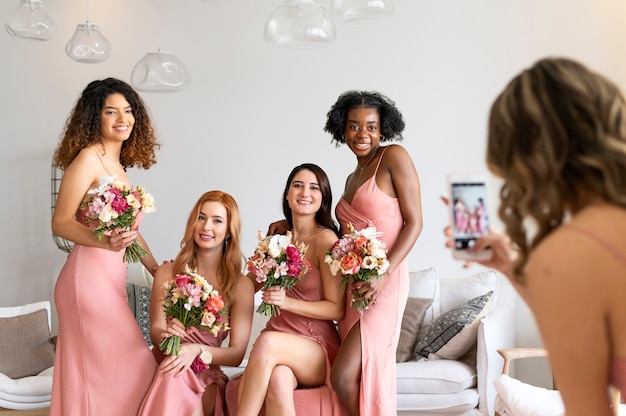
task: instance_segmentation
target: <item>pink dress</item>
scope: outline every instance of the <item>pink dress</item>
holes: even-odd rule
[[[346,290],[346,314],[338,325],[342,341],[356,322],[360,320],[362,351],[362,370],[360,396],[360,415],[395,415],[397,406],[396,399],[396,350],[399,339],[401,321],[408,295],[408,266],[405,259],[397,268],[394,273],[387,277],[387,281],[378,296],[376,304],[361,312],[350,306],[351,294]],[[357,231],[372,225],[384,234],[379,238],[385,242],[389,250],[392,248],[402,228],[404,222],[397,198],[393,198],[384,193],[377,185],[375,180],[385,149],[380,157],[375,173],[356,192],[351,204],[342,198],[335,209],[343,233],[347,233],[347,223],[351,223]]]
[[[262,332],[269,331],[277,331],[296,334],[309,338],[319,343],[326,352],[326,377],[325,384],[316,388],[299,388],[294,391],[294,402],[297,416],[336,416],[347,415],[347,411],[340,402],[331,386],[330,378],[331,368],[339,348],[339,336],[335,326],[332,321],[316,319],[302,316],[288,311],[281,311],[281,315],[271,317]],[[299,300],[315,301],[323,299],[322,282],[319,268],[312,262],[309,276],[291,290],[287,292],[287,296]],[[229,416],[237,415],[237,402],[240,377],[235,375],[228,383],[226,390],[226,397]]]
[[[152,384],[138,414],[140,416],[155,416],[159,415],[168,416],[172,415],[183,416],[191,415],[196,408],[200,405],[203,393],[208,385],[215,383],[217,388],[214,416],[225,416],[224,397],[225,386],[228,379],[219,366],[210,365],[208,369],[202,373],[197,375],[190,369],[185,372],[174,377],[156,373]],[[221,331],[216,337],[207,331],[197,331],[184,338],[182,342],[200,343],[216,347],[220,346],[227,335],[228,331]],[[156,345],[152,351],[159,362],[163,361],[165,356]]]
[[[136,416],[142,401],[150,385],[157,364],[128,305],[126,291],[127,263],[123,262],[123,250],[116,252],[104,249],[75,244],[58,278],[55,288],[54,297],[59,319],[59,327],[54,369],[50,416]],[[84,224],[83,212],[77,211],[77,218]]]

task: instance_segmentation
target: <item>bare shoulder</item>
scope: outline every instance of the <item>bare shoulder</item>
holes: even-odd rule
[[[252,281],[246,275],[242,274],[237,281],[237,283],[235,286],[235,297],[238,298],[248,296],[254,296],[254,287]]]
[[[154,273],[153,290],[161,288],[166,281],[172,279],[173,275],[173,262],[167,262],[162,264],[158,267]]]
[[[384,155],[383,160],[412,160],[407,150],[402,146],[398,144],[390,144],[385,146],[385,151]]]

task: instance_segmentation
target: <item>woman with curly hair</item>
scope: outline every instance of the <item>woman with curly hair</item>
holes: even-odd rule
[[[87,223],[81,203],[87,199],[89,190],[98,187],[101,175],[112,176],[130,185],[125,169],[135,166],[147,169],[156,162],[155,151],[159,147],[147,109],[139,96],[128,84],[114,78],[92,81],[83,91],[68,120],[65,133],[54,155],[54,163],[64,171],[52,220],[52,233],[75,243],[56,283],[54,298],[59,320],[59,327],[51,403],[51,416],[135,415],[150,384],[156,363],[127,303],[125,286],[127,265],[123,260],[124,252],[135,240],[149,253],[149,248],[138,230],[138,223],[130,230],[117,230],[99,240]],[[140,260],[152,274],[158,264],[151,253]]]
[[[490,114],[487,159],[490,170],[503,181],[500,197],[499,215],[505,226],[505,234],[494,232],[478,240],[473,251],[492,246],[493,258],[479,263],[499,270],[508,276],[533,313],[549,355],[556,383],[563,399],[568,416],[611,416],[608,388],[611,384],[626,395],[626,278],[626,103],[622,94],[612,82],[575,61],[561,58],[547,58],[539,61],[515,77],[493,103]]]
[[[239,208],[231,195],[218,190],[205,192],[197,201],[190,213],[179,253],[173,262],[164,263],[157,269],[150,301],[150,331],[152,342],[156,346],[166,337],[179,336],[182,340],[178,355],[166,355],[157,346],[152,350],[160,365],[154,377],[154,381],[142,405],[139,416],[177,415],[186,416],[224,416],[226,411],[224,393],[228,378],[221,369],[221,365],[238,366],[243,359],[249,339],[254,308],[254,289],[251,281],[243,274],[244,258],[240,248],[240,238],[241,222]],[[230,335],[228,347],[220,347],[229,332],[221,331],[216,334],[193,328],[187,330],[178,319],[167,320],[163,310],[164,295],[163,285],[178,274],[184,274],[187,267],[204,277],[211,286],[221,294],[227,306]],[[198,367],[198,360],[206,365]]]
[[[352,282],[346,291],[346,313],[339,326],[342,343],[332,370],[332,382],[334,388],[351,415],[396,415],[396,380],[395,361],[402,317],[408,295],[409,277],[406,258],[422,231],[422,215],[419,177],[410,156],[404,147],[396,144],[380,145],[393,140],[401,140],[405,124],[401,114],[393,101],[378,92],[349,91],[341,94],[328,113],[325,128],[337,145],[345,144],[355,154],[357,164],[354,171],[347,177],[344,191],[335,212],[343,233],[348,233],[347,223],[351,223],[357,230],[372,226],[383,233],[381,238],[388,247],[389,270],[382,276],[368,283]],[[353,300],[369,300],[369,308],[362,311],[350,306]]]

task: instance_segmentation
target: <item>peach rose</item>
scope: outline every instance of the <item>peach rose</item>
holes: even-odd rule
[[[342,257],[340,265],[343,274],[356,274],[360,269],[362,258],[358,254],[353,251],[351,251]]]

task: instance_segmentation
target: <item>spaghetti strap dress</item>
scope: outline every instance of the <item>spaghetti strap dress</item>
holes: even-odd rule
[[[157,372],[139,412],[138,416],[168,416],[172,415],[183,416],[189,416],[200,405],[204,391],[209,385],[214,383],[217,387],[214,411],[213,416],[226,416],[224,398],[225,386],[228,378],[218,365],[211,364],[207,370],[200,374],[196,374],[189,368],[183,373],[175,376],[167,375]],[[221,331],[215,336],[207,331],[200,330],[191,333],[182,339],[182,343],[200,343],[219,348],[229,332]],[[153,352],[158,362],[162,362],[166,357],[156,345]]]
[[[157,364],[128,304],[126,291],[127,265],[123,260],[124,250],[116,252],[100,248],[75,244],[60,272],[54,291],[54,299],[59,319],[50,411],[50,416],[136,416],[142,401],[150,385]],[[86,225],[85,212],[80,210],[76,214],[77,220]],[[141,222],[141,214],[136,222]]]
[[[408,295],[409,284],[407,263],[405,259],[387,279],[377,298],[376,303],[365,310],[360,311],[350,306],[351,294],[346,290],[346,312],[344,317],[339,323],[340,336],[343,341],[355,324],[360,320],[360,328],[362,351],[361,385],[359,401],[361,415],[395,415],[397,406],[396,399],[396,350],[399,339],[401,321]],[[379,238],[386,243],[387,248],[391,250],[403,226],[404,222],[398,199],[385,194],[376,183],[376,176],[386,148],[384,148],[378,161],[375,173],[356,192],[350,205],[342,196],[336,207],[336,216],[339,221],[343,233],[348,233],[347,224],[351,223],[356,230],[372,226],[384,234]]]
[[[339,336],[333,321],[310,318],[287,311],[281,311],[280,315],[271,317],[262,332],[269,331],[276,331],[300,335],[311,339],[320,344],[326,353],[326,379],[322,387],[312,388],[297,388],[294,393],[294,402],[297,416],[338,416],[347,415],[347,412],[336,395],[330,381],[331,367],[339,349]],[[317,301],[323,299],[323,291],[320,268],[312,261],[309,275],[288,292],[286,296],[296,299],[310,301]],[[237,394],[241,376],[234,376],[228,383],[226,395],[229,416],[237,415]],[[264,414],[263,410],[260,415]]]

